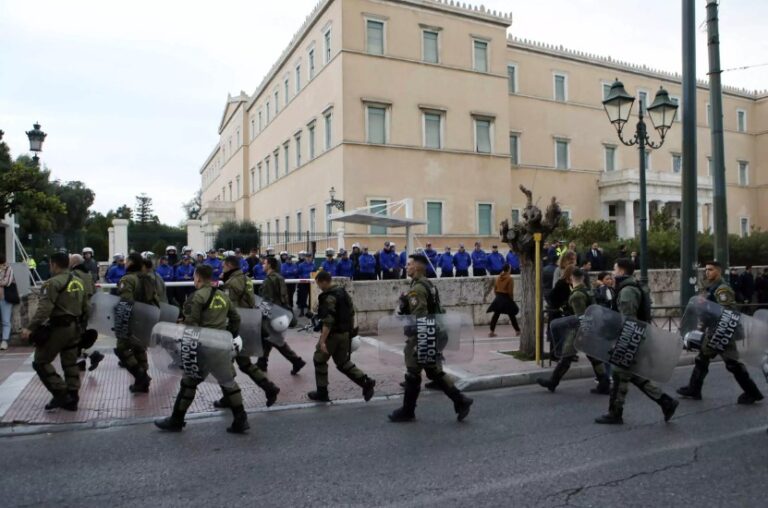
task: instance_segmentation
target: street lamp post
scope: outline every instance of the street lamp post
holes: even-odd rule
[[[336,208],[342,212],[346,211],[345,210],[345,201],[341,200],[336,200],[335,198],[336,192],[335,187],[332,186],[329,191],[330,196],[330,200],[329,205]]]
[[[44,141],[47,136],[47,134],[40,129],[40,124],[36,122],[33,126],[33,130],[26,132],[30,143],[30,151],[34,152],[33,160],[35,164],[39,164],[39,158],[37,154],[42,151],[42,145]]]
[[[622,84],[617,78],[612,85],[609,93],[603,103],[607,116],[616,129],[620,141],[627,146],[633,146],[637,145],[639,154],[640,216],[640,281],[641,285],[647,285],[648,279],[647,203],[646,188],[646,149],[659,149],[663,144],[667,133],[672,126],[675,118],[678,106],[670,98],[667,91],[660,87],[651,106],[647,106],[647,111],[653,125],[660,137],[660,141],[656,144],[649,138],[644,116],[644,105],[641,99],[638,111],[638,121],[634,135],[630,140],[625,140],[622,134],[624,127],[629,120],[635,98],[627,93]]]

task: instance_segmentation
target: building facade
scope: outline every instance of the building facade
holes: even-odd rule
[[[615,77],[648,105],[661,85],[677,100],[681,97],[681,76],[507,36],[512,16],[443,0],[324,0],[319,3],[254,93],[228,98],[219,128],[219,142],[201,168],[204,227],[211,241],[217,225],[227,218],[254,220],[271,244],[300,243],[296,235],[334,236],[341,226],[347,242],[359,241],[374,248],[404,232],[368,226],[329,223],[331,186],[348,209],[364,207],[389,214],[388,204],[410,197],[414,203],[414,217],[428,223],[416,231],[421,244],[432,241],[436,247],[496,239],[501,219],[518,220],[526,201],[518,186],[525,185],[544,201],[555,195],[573,224],[590,218],[613,221],[620,237],[633,237],[638,227],[638,150],[621,145],[601,105]],[[725,88],[723,102],[729,231],[746,235],[752,227],[768,228],[768,93]],[[679,217],[681,197],[681,110],[663,147],[647,154],[649,213],[664,207]],[[697,149],[699,229],[712,226],[712,196],[709,92],[705,83],[699,83],[697,95]]]

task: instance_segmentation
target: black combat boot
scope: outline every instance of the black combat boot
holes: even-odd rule
[[[679,404],[679,401],[665,394],[664,393],[657,402],[661,408],[663,413],[665,422],[667,422],[671,419],[675,412]]]
[[[125,368],[125,366],[122,355],[121,354],[117,348],[113,348],[113,351],[115,355],[118,359],[118,367],[121,368]]]
[[[609,413],[595,419],[595,423],[613,425],[623,424],[623,407],[620,407],[616,402],[618,395],[619,384],[616,377],[614,377],[614,382],[610,390]]]
[[[151,379],[145,370],[141,367],[138,366],[130,370],[133,377],[134,375],[135,381],[133,384],[129,386],[129,390],[133,393],[148,393]]]
[[[318,387],[315,391],[308,392],[307,396],[311,400],[318,402],[330,402],[327,387]]]
[[[106,357],[99,351],[95,351],[89,355],[90,362],[90,366],[87,370],[92,371],[96,369],[101,361]]]
[[[242,434],[246,432],[250,427],[247,419],[247,415],[242,405],[232,407],[232,410],[234,418],[232,423],[226,430],[230,433]]]
[[[44,410],[53,410],[59,408],[63,408],[71,402],[68,392],[63,391],[54,394],[50,402],[44,406]]]
[[[302,368],[306,365],[306,363],[303,359],[299,358],[298,359],[292,362],[293,367],[291,371],[291,375],[297,375]]]
[[[278,394],[280,393],[280,388],[278,387],[268,379],[264,379],[256,383],[264,391],[266,398],[266,406],[271,407],[276,402]]]
[[[176,432],[181,432],[186,424],[184,420],[186,411],[181,409],[181,405],[183,400],[182,395],[183,390],[180,390],[175,400],[171,416],[166,418],[154,421],[155,426],[165,431]]]
[[[750,405],[762,400],[764,397],[750,376],[747,370],[742,364],[738,363],[738,367],[731,367],[727,365],[728,370],[731,371],[739,385],[744,392],[737,398],[737,403],[743,405]]]
[[[596,387],[591,389],[590,393],[602,395],[610,395],[610,378],[606,375],[607,376],[602,376],[598,378],[598,383]]]
[[[452,385],[449,385],[445,380],[444,376],[441,376],[433,381],[437,387],[443,391],[453,402],[455,411],[459,422],[463,421],[470,412],[470,408],[473,403],[473,399],[465,396],[459,389]]]
[[[678,389],[677,392],[681,396],[695,400],[702,400],[701,391],[704,380],[708,372],[708,361],[697,357],[695,360],[695,365],[688,385]]]
[[[367,376],[364,377],[355,382],[362,388],[363,399],[367,402],[372,398],[374,394],[374,389],[377,382]]]
[[[77,361],[77,366],[80,372],[82,372],[86,371],[86,359],[84,358],[82,358]]]
[[[222,397],[221,399],[214,401],[213,406],[218,409],[220,409],[229,408],[231,405],[228,397]]]
[[[397,409],[387,416],[391,422],[409,422],[415,420],[415,412],[416,404],[421,388],[421,380],[420,376],[406,374],[405,384],[406,383],[402,407]]]
[[[79,399],[79,395],[77,390],[70,390],[67,395],[68,399],[66,403],[61,406],[63,410],[64,409],[70,411],[77,411],[78,407]]]
[[[573,360],[573,357],[563,357],[557,364],[553,371],[550,379],[540,378],[536,380],[539,385],[546,388],[551,392],[555,391],[565,373],[568,371]]]

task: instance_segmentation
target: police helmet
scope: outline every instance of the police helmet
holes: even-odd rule
[[[328,256],[333,256],[335,253],[334,249],[330,248],[327,248],[325,251],[325,255]]]
[[[270,325],[273,331],[280,333],[288,329],[290,325],[290,319],[288,315],[281,315],[274,318],[270,320]]]
[[[223,253],[224,257],[235,256],[235,252],[231,250],[230,250]]]
[[[283,256],[289,256],[289,253],[286,251],[281,251],[280,254],[281,258]]]
[[[154,258],[155,256],[155,254],[151,251],[145,251],[141,253],[141,257],[144,259],[148,259],[150,260]]]
[[[89,247],[86,247],[82,249],[82,254],[89,254],[93,255],[94,253],[93,249]]]
[[[182,248],[182,252],[184,253],[191,252],[194,250],[189,246],[185,246]]]
[[[195,254],[196,257],[205,257],[205,253],[204,253],[201,251],[197,251]]]
[[[113,257],[113,259],[114,261],[121,260],[125,259],[125,256],[121,253],[116,253]]]
[[[167,246],[165,250],[166,253],[168,253],[171,251],[177,252],[175,251],[177,250],[175,246]]]

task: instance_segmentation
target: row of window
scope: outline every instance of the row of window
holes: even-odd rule
[[[291,73],[286,73],[283,78],[282,88],[283,100],[281,105],[281,86],[276,86],[271,94],[267,94],[264,104],[256,107],[256,113],[250,116],[250,135],[252,140],[278,115],[282,108],[286,107],[291,100],[299,94],[304,86],[303,82],[304,72],[301,58],[295,64],[293,72],[293,96],[291,96]],[[307,83],[315,78],[317,72],[315,43],[312,42],[306,52],[307,64],[306,71]],[[329,24],[323,31],[323,65],[327,65],[330,61],[332,56],[332,45],[331,40],[332,30]]]

